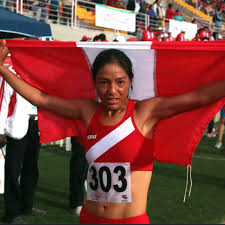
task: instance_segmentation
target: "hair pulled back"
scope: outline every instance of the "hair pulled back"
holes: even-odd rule
[[[124,70],[127,74],[131,82],[132,82],[133,78],[134,74],[133,76],[132,64],[128,56],[123,52],[117,49],[108,49],[99,53],[96,57],[92,66],[92,74],[94,82],[96,79],[96,77],[100,69],[104,67],[107,64],[118,63]]]

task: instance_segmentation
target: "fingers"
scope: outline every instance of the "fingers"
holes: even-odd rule
[[[0,47],[4,47],[6,45],[6,41],[4,40],[3,40],[0,45]]]
[[[0,45],[0,63],[2,64],[7,56],[9,52],[9,50],[7,46],[6,47],[6,42],[7,41],[3,40]]]

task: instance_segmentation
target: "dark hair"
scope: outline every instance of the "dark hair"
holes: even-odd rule
[[[105,41],[106,39],[106,35],[103,33],[99,34],[98,37],[102,40],[100,41]]]
[[[100,40],[100,39],[99,35],[96,35],[93,39],[94,42],[98,40]]]
[[[172,8],[173,4],[171,3],[169,3],[168,6],[168,8]]]
[[[214,39],[214,40],[218,40],[218,37],[219,33],[217,32],[213,32],[212,35]]]
[[[92,66],[92,73],[93,79],[95,82],[97,74],[101,68],[105,66],[106,64],[117,63],[121,66],[127,74],[131,82],[133,79],[133,74],[132,63],[128,56],[123,52],[117,49],[108,49],[99,53],[96,57]]]

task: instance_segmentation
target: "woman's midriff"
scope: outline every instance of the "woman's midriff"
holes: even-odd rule
[[[131,182],[132,198],[132,202],[130,203],[110,203],[100,202],[85,200],[84,205],[85,208],[91,213],[96,216],[109,219],[119,219],[137,216],[144,214],[146,212],[147,200],[148,191],[152,174],[152,171],[132,171],[131,174]]]

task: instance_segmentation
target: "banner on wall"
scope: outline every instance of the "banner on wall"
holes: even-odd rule
[[[95,24],[96,26],[108,28],[117,30],[124,31],[135,32],[136,18],[135,13],[134,13],[130,11],[119,9],[103,5],[97,4],[96,5],[96,9]]]
[[[197,32],[197,24],[193,24],[188,22],[172,20],[169,20],[169,31],[171,32],[172,36],[176,38],[176,37],[181,31],[182,30],[186,31],[185,34],[185,38],[188,40],[190,40],[194,38]]]

